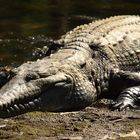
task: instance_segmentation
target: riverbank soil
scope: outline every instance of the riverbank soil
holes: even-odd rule
[[[140,111],[131,112],[129,111],[117,112],[119,111],[111,111],[106,107],[95,105],[97,106],[87,107],[86,109],[79,111],[75,112],[53,113],[44,112],[46,113],[38,112],[27,113],[16,117],[15,117],[7,119],[0,119],[0,140],[56,140],[113,140],[111,139],[120,140],[139,140],[140,138]]]

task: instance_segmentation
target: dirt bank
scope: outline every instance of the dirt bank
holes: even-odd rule
[[[114,139],[119,140],[129,140],[136,139],[136,140],[140,139],[140,112],[123,112],[111,111],[107,108],[101,107],[103,108],[101,108],[97,106],[95,107],[89,107],[81,111],[76,112],[54,113],[43,113],[39,112],[29,113],[12,118],[8,119],[0,119],[0,139],[13,140],[19,140],[17,139],[24,140],[79,140],[95,140],[110,140]]]

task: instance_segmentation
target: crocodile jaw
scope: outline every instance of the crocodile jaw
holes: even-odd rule
[[[33,80],[28,81],[28,82],[24,80],[24,78],[19,76],[19,75],[16,76],[5,85],[0,91],[0,117],[3,118],[14,116],[27,112],[38,110],[46,110],[44,111],[50,110],[55,111],[56,109],[56,107],[61,108],[61,106],[63,103],[62,101],[61,103],[61,98],[64,99],[64,96],[68,95],[67,93],[71,91],[72,85],[67,75],[63,73],[58,73],[58,74],[50,76],[45,78],[41,78]],[[60,91],[61,93],[61,94],[59,93]]]

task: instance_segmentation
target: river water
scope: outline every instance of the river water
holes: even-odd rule
[[[45,46],[44,38],[51,38],[55,39],[60,38],[60,36],[78,25],[89,22],[83,17],[87,16],[91,16],[95,19],[97,19],[115,15],[132,14],[136,15],[140,14],[140,0],[88,0],[84,1],[78,0],[2,0],[0,4],[0,62],[0,66],[8,65],[12,65],[16,66],[22,63],[32,59],[32,50],[36,47],[41,47]]]

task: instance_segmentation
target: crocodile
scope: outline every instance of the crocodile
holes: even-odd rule
[[[55,112],[79,110],[91,105],[97,101],[104,98],[106,99],[113,100],[112,106],[113,110],[139,109],[140,105],[140,33],[140,16],[132,15],[121,15],[107,18],[100,20],[94,21],[88,24],[81,25],[68,32],[59,39],[55,41],[55,45],[61,46],[58,50],[43,58],[36,61],[29,61],[12,70],[12,78],[5,84],[4,84],[0,90],[0,118],[6,118],[16,116],[27,112],[36,111],[46,111]]]

